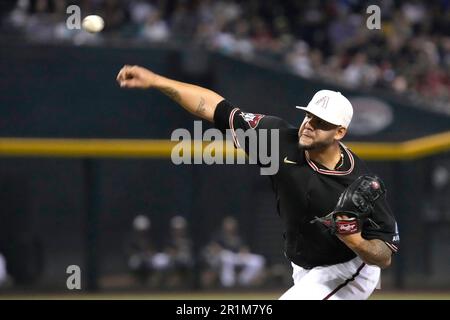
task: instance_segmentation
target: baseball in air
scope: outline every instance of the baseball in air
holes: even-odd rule
[[[104,26],[104,22],[103,18],[97,15],[89,15],[84,18],[82,22],[82,26],[85,31],[92,33],[97,33],[103,30]]]

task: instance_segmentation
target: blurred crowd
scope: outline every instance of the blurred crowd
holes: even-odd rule
[[[139,284],[160,289],[189,289],[197,285],[205,289],[214,288],[239,288],[258,287],[271,284],[275,281],[283,280],[279,273],[280,265],[269,265],[263,255],[253,252],[240,233],[238,220],[234,217],[230,216],[224,217],[218,229],[212,231],[209,241],[194,249],[192,236],[187,220],[181,216],[175,216],[171,218],[168,232],[164,240],[164,244],[158,247],[153,236],[155,227],[149,217],[145,215],[138,215],[133,219],[131,233],[126,242],[125,251],[129,270]],[[285,276],[289,274],[285,269],[284,272]]]
[[[57,0],[17,0],[11,7],[9,12],[3,19],[2,28],[23,35],[33,41],[69,41],[76,44],[104,41],[114,39],[135,41],[144,43],[157,42],[170,42],[185,46],[197,45],[250,60],[263,59],[276,62],[284,68],[306,78],[318,79],[354,88],[380,88],[435,107],[446,112],[450,112],[450,0],[422,1],[412,0],[408,1],[306,0],[267,1],[219,0],[81,0],[77,1]],[[69,4],[79,4],[83,15],[94,13],[101,15],[106,20],[106,31],[96,36],[75,30],[68,30],[65,23],[67,16],[66,9]],[[381,10],[381,29],[370,30],[365,26],[369,15],[365,10],[371,4],[377,4]]]

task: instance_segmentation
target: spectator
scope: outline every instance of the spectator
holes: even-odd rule
[[[450,11],[449,1],[429,2],[412,1],[396,3],[392,1],[378,2],[382,13],[381,30],[368,30],[365,26],[367,2],[347,1],[324,2],[313,0],[303,1],[287,0],[282,3],[253,1],[247,2],[228,0],[217,1],[205,0],[192,1],[98,0],[78,0],[83,12],[94,12],[103,16],[107,22],[105,32],[95,35],[66,29],[64,21],[67,0],[17,0],[15,10],[12,4],[3,5],[9,13],[1,24],[3,33],[11,34],[10,29],[18,35],[24,34],[30,41],[39,42],[70,41],[76,45],[91,44],[101,44],[113,37],[126,41],[128,36],[147,40],[151,42],[172,42],[186,46],[194,44],[248,60],[262,60],[285,63],[293,72],[303,77],[320,79],[357,88],[380,88],[442,111],[450,113],[449,76],[450,44],[448,15]],[[293,45],[298,41],[302,45]]]
[[[167,23],[163,20],[161,18],[160,12],[157,10],[155,10],[150,13],[148,17],[145,25],[142,31],[142,36],[150,41],[155,42],[161,42],[169,40],[170,32]]]
[[[3,255],[0,252],[0,287],[2,287],[7,280],[7,274],[6,261]]]
[[[132,231],[129,242],[127,245],[126,251],[128,259],[128,267],[132,273],[141,284],[146,284],[149,279],[153,280],[153,284],[159,284],[161,277],[161,272],[167,268],[170,262],[169,257],[166,253],[158,253],[155,248],[151,235],[151,221],[146,215],[139,215],[134,218],[132,226]]]
[[[298,41],[294,47],[293,51],[287,55],[287,62],[294,72],[303,77],[307,78],[312,77],[313,71],[309,54],[309,46],[303,41]]]
[[[186,219],[181,216],[174,216],[170,222],[170,237],[165,252],[169,258],[169,263],[166,268],[167,272],[167,281],[166,283],[168,287],[177,287],[185,285],[190,285],[192,280],[192,273],[194,265],[194,259],[192,249],[192,242],[188,233],[188,227]]]
[[[217,277],[223,287],[232,287],[236,285],[243,286],[249,286],[257,284],[260,279],[261,281],[266,259],[262,256],[251,252],[249,247],[245,244],[239,233],[237,220],[229,216],[224,218],[221,229],[208,245],[205,248],[203,252],[203,259],[206,264],[206,268],[202,276],[203,285],[210,286],[215,281]]]
[[[357,53],[352,61],[345,69],[343,73],[343,79],[345,83],[352,87],[363,86],[371,86],[376,80],[376,69],[367,63],[367,55],[364,53]]]

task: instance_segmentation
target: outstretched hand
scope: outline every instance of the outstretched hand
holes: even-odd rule
[[[154,86],[157,79],[157,75],[151,71],[142,67],[136,66],[125,65],[118,74],[117,79],[118,82],[122,88],[129,88],[148,89]]]

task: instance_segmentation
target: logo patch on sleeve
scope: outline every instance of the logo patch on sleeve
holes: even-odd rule
[[[249,125],[252,129],[255,129],[258,125],[260,121],[264,116],[264,115],[259,114],[247,113],[241,112],[240,115]]]

